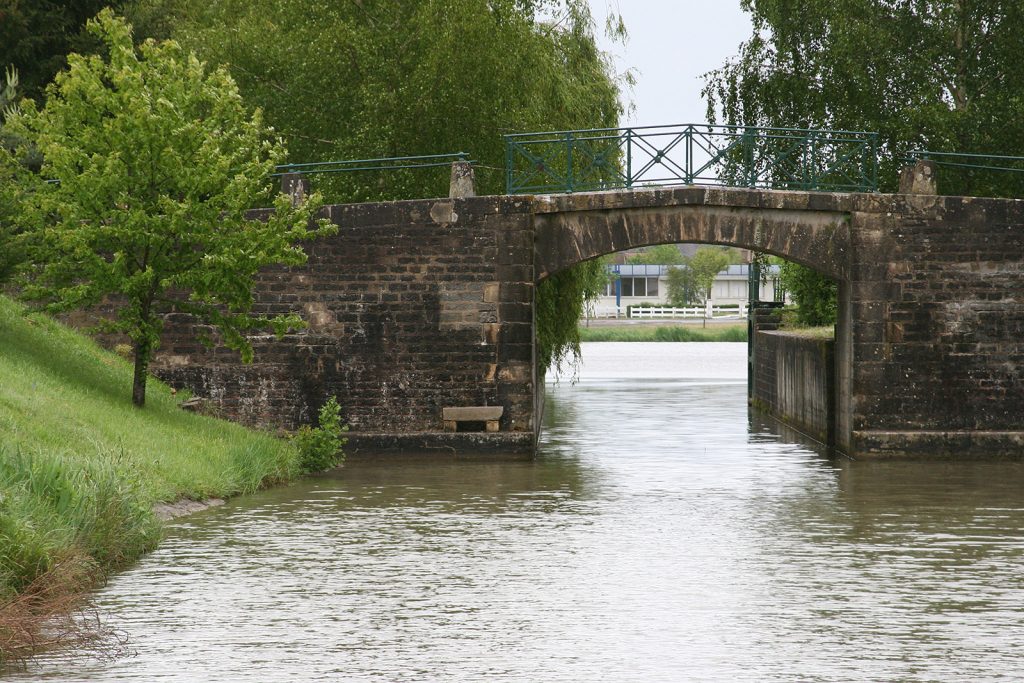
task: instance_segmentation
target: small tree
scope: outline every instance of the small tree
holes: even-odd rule
[[[667,274],[667,295],[668,303],[674,307],[684,307],[693,303],[697,297],[697,286],[694,280],[694,272],[686,265],[669,268]]]
[[[164,312],[185,312],[215,327],[228,347],[239,351],[247,363],[253,349],[243,332],[271,326],[278,335],[301,323],[297,316],[251,315],[253,277],[260,268],[271,263],[302,264],[306,257],[297,241],[331,230],[329,226],[309,227],[315,201],[293,208],[285,195],[276,195],[273,213],[260,220],[246,218],[246,210],[271,192],[270,173],[285,153],[280,142],[272,140],[259,110],[249,114],[230,75],[223,69],[209,70],[193,55],[185,53],[177,43],[148,41],[135,51],[130,26],[107,9],[88,24],[88,28],[104,45],[109,57],[70,55],[69,66],[48,89],[43,109],[28,101],[7,123],[16,135],[36,145],[44,160],[41,175],[18,172],[26,190],[19,214],[28,256],[23,295],[54,313],[91,306],[108,299],[117,313],[102,329],[125,333],[132,343],[135,366],[132,396],[134,405],[144,406],[147,369],[160,339]]]
[[[688,266],[692,273],[693,280],[696,290],[705,300],[710,298],[712,287],[716,276],[732,262],[733,258],[729,251],[714,247],[701,247],[689,260]]]

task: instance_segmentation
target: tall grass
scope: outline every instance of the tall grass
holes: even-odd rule
[[[580,341],[593,342],[604,342],[608,341],[621,342],[745,342],[747,338],[747,329],[745,324],[705,328],[686,326],[617,326],[580,328]]]
[[[290,442],[219,420],[182,411],[176,405],[182,399],[161,383],[150,381],[145,409],[136,409],[130,402],[132,370],[128,362],[45,316],[27,313],[21,306],[0,295],[0,664],[18,650],[3,646],[11,640],[13,626],[4,627],[5,608],[32,603],[36,612],[49,609],[25,599],[26,590],[41,594],[56,593],[39,585],[59,581],[71,588],[130,562],[156,544],[160,530],[151,510],[157,502],[235,495],[298,475],[298,454]]]

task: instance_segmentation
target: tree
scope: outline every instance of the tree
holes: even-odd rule
[[[673,244],[664,244],[647,248],[629,257],[626,261],[630,264],[641,265],[678,265],[685,262],[685,258],[677,245]]]
[[[796,305],[797,322],[803,325],[814,326],[824,326],[834,324],[836,320],[837,308],[837,286],[835,282],[810,269],[788,261],[783,260],[780,265],[780,282]]]
[[[264,107],[268,121],[286,138],[293,161],[373,158],[467,151],[479,163],[477,180],[481,194],[504,191],[504,133],[551,129],[615,126],[620,112],[617,87],[608,61],[595,45],[591,15],[583,0],[420,0],[311,3],[306,0],[191,0],[180,14],[173,36],[211,63],[227,64],[247,99]],[[321,184],[335,182],[333,195],[347,202],[433,196],[447,189],[441,174],[347,175],[316,179]],[[147,0],[153,4],[181,0]]]
[[[227,346],[240,351],[244,361],[251,360],[252,348],[243,332],[267,326],[280,333],[300,322],[296,316],[270,317],[251,314],[253,277],[259,268],[272,263],[301,264],[306,256],[297,242],[331,229],[324,225],[310,229],[314,200],[294,209],[286,196],[276,195],[273,213],[264,221],[245,218],[245,211],[270,190],[269,173],[285,153],[280,141],[273,141],[258,109],[250,115],[227,71],[211,70],[176,43],[147,41],[136,52],[130,26],[105,9],[87,27],[102,43],[110,57],[70,55],[68,70],[58,75],[41,110],[27,100],[22,112],[6,123],[17,135],[35,144],[44,158],[41,176],[12,165],[27,189],[19,211],[28,257],[23,295],[55,313],[92,306],[104,301],[114,304],[116,315],[103,329],[126,334],[132,342],[135,365],[132,401],[144,405],[147,368],[160,337],[164,312],[185,312],[214,326]]]
[[[666,276],[667,284],[667,299],[670,306],[675,307],[685,307],[696,301],[699,295],[697,285],[694,279],[694,273],[687,265],[669,268]]]
[[[17,203],[17,189],[13,181],[13,169],[6,165],[0,165],[0,284],[6,282],[21,259],[21,251],[15,243],[15,237],[17,233],[14,214],[14,208]],[[5,130],[4,125],[6,119],[18,113],[17,101],[18,93],[18,75],[15,69],[9,68],[5,70],[5,79],[0,91],[0,148],[8,150],[17,145]]]
[[[697,292],[706,300],[711,297],[711,290],[716,276],[732,262],[730,251],[715,247],[701,247],[689,260],[688,266],[693,274],[693,279]]]
[[[402,156],[465,151],[476,161],[479,194],[504,192],[504,133],[538,130],[616,127],[620,111],[618,83],[608,58],[596,48],[590,12],[584,0],[363,0],[356,2],[312,2],[298,0],[142,0],[152,15],[167,1],[177,6],[173,35],[210,62],[228,65],[246,98],[264,108],[268,120],[287,140],[293,162]],[[537,290],[539,364],[543,367],[578,353],[577,323],[595,276],[594,265],[582,265],[541,285]],[[447,192],[447,170],[418,171],[320,176],[313,182],[335,201],[369,201],[434,196]],[[612,28],[621,39],[625,30],[620,24]]]
[[[66,66],[66,56],[73,51],[95,46],[95,42],[84,28],[87,21],[107,5],[118,11],[132,0],[77,0],[73,2],[56,2],[52,0],[37,0],[33,2],[24,2],[17,0],[0,0],[0,67],[16,67],[21,74],[23,95],[41,101],[46,86],[60,70]]]
[[[895,191],[900,169],[912,149],[1024,156],[1024,54],[1019,37],[1024,33],[1024,3],[992,0],[745,0],[744,8],[752,14],[753,36],[741,45],[738,56],[705,77],[709,120],[736,124],[878,131],[880,138],[880,185],[884,191]],[[998,174],[946,165],[939,175],[940,191],[946,194],[1020,196],[1021,174]],[[791,279],[807,287],[800,307],[811,306],[802,316],[813,317],[836,306],[808,298],[813,291],[823,295],[835,289],[824,276],[810,272],[794,275],[801,266],[791,266]]]
[[[884,190],[895,190],[907,150],[917,148],[955,152],[1024,154],[1024,59],[1020,36],[1024,33],[1024,4],[1002,0],[746,0],[744,6],[752,14],[753,36],[740,46],[739,55],[705,77],[709,119],[744,125],[788,126],[878,131],[882,153],[879,179]],[[957,176],[949,169],[943,192],[1000,195],[1000,183],[1009,182],[1005,174],[984,182],[980,176]]]

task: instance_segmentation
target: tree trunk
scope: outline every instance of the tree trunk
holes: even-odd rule
[[[145,398],[148,364],[149,364],[150,344],[143,342],[136,342],[134,345],[134,371],[133,380],[132,401],[134,405],[141,408],[145,403]]]

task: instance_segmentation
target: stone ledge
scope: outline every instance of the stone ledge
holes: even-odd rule
[[[949,430],[861,430],[853,432],[854,451],[857,459],[964,460],[1024,460],[1024,431],[1010,430],[987,430],[983,431]]]
[[[483,421],[500,419],[504,411],[503,406],[473,406],[471,407],[444,407],[442,410],[442,419],[445,421]]]

